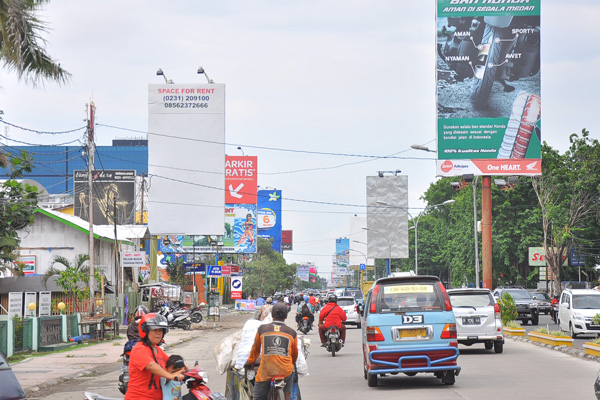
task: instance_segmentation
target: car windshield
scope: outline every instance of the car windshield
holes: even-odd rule
[[[535,292],[537,293],[532,293],[532,298],[536,299],[537,300],[543,300],[550,301],[549,295],[545,293],[541,292]]]
[[[436,290],[436,283],[429,282],[423,283],[419,283],[413,281],[405,283],[391,283],[385,284],[379,294],[379,307],[381,312],[394,312],[404,310],[419,310],[424,311],[433,310],[440,311],[442,302]]]
[[[527,291],[523,290],[506,290],[506,292],[510,294],[510,296],[514,299],[524,299],[531,300],[531,297]]]
[[[338,303],[336,303],[340,306],[350,306],[354,305],[354,300],[352,299],[338,299]]]
[[[481,307],[494,305],[493,304],[492,298],[489,293],[479,293],[460,292],[456,293],[449,293],[450,300],[453,307]]]
[[[347,289],[346,291],[346,295],[354,297],[356,299],[362,299],[363,297],[363,296],[362,292],[358,289]]]
[[[573,295],[573,309],[600,309],[600,295]]]

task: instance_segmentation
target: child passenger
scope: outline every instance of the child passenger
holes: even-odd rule
[[[166,379],[161,377],[161,384],[163,395],[163,400],[181,400],[182,396],[182,392],[181,388],[182,382],[175,381]],[[170,373],[174,373],[185,370],[185,365],[184,361],[182,357],[178,355],[171,355],[168,359],[166,363],[166,370]]]

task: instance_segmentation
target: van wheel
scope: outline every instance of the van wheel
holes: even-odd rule
[[[569,327],[569,333],[571,337],[571,338],[575,339],[577,336],[577,335],[574,331],[573,325],[570,322]]]
[[[494,343],[494,350],[496,354],[501,354],[503,351],[503,342],[497,341],[495,342]]]
[[[377,374],[369,374],[367,378],[367,382],[369,387],[376,387],[378,383],[378,378]]]
[[[455,381],[455,378],[454,371],[445,371],[442,377],[442,383],[445,385],[454,385]]]
[[[365,380],[368,379],[367,365],[365,360],[364,359],[363,357],[363,368],[364,378]]]

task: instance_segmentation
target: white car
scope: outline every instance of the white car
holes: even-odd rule
[[[568,332],[573,339],[580,334],[587,334],[600,335],[600,324],[595,324],[593,319],[596,314],[600,314],[600,291],[593,289],[565,289],[562,293],[559,301],[558,318],[559,329]]]
[[[462,289],[448,289],[448,293],[456,321],[457,336],[458,342],[464,345],[470,346],[476,343],[484,343],[486,349],[490,349],[494,348],[495,353],[502,353],[504,341],[501,314],[500,309],[489,289],[479,288],[466,288]]]
[[[337,304],[343,309],[347,316],[347,320],[343,324],[354,324],[357,328],[361,328],[361,317],[358,311],[358,304],[355,298],[351,296],[343,296],[338,298]]]

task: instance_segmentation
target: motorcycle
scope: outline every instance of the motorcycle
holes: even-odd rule
[[[494,82],[499,82],[503,87],[505,92],[512,92],[516,88],[506,83],[538,74],[540,67],[540,16],[486,16],[484,17],[448,17],[448,24],[453,30],[443,25],[441,32],[446,38],[446,44],[438,43],[438,54],[455,73],[455,79],[460,82],[467,78],[475,78],[472,97],[472,101],[475,108],[485,108]]]
[[[331,352],[333,358],[337,354],[335,353],[340,351],[342,347],[343,343],[340,337],[341,333],[337,327],[333,325],[326,330],[325,335],[326,339],[325,346],[328,352]]]
[[[556,322],[557,324],[558,316],[558,302],[553,302],[551,305],[551,309],[550,313],[551,317],[555,324]]]
[[[192,322],[195,323],[199,323],[202,321],[203,317],[200,306],[197,306],[190,311],[190,317]]]
[[[167,320],[170,328],[180,328],[186,330],[190,330],[192,322],[189,311],[185,309],[181,309],[174,312],[171,311],[168,305],[164,304],[160,308],[158,312],[159,314],[164,316]]]
[[[207,386],[208,376],[205,370],[199,367],[197,361],[193,369],[191,369],[184,373],[185,378],[183,382],[189,390],[189,392],[181,398],[184,400],[226,400],[226,398],[221,392],[212,392],[210,388]],[[121,398],[117,398],[107,397],[91,392],[84,392],[85,400],[124,400]]]
[[[126,342],[124,346],[124,350],[122,355],[123,361],[123,365],[121,368],[121,373],[119,376],[118,390],[123,394],[126,394],[128,388],[129,376],[129,363],[131,352],[137,341],[133,340],[129,340],[131,341]]]
[[[304,334],[308,334],[308,332],[312,329],[311,324],[307,316],[304,316],[301,321],[298,330]]]

